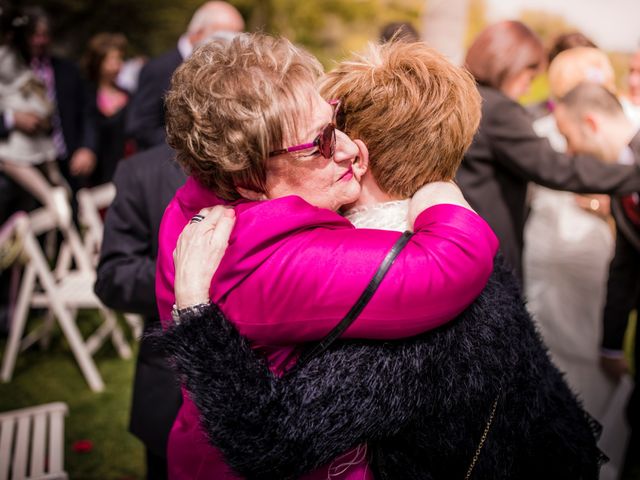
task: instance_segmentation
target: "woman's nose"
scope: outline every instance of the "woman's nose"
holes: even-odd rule
[[[353,161],[358,155],[359,150],[357,146],[351,139],[348,135],[341,131],[336,129],[335,131],[336,137],[336,145],[334,157],[334,161],[339,162]]]

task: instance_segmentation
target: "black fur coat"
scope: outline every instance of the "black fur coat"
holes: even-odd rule
[[[376,479],[464,479],[496,400],[496,414],[470,479],[597,479],[602,456],[596,446],[596,424],[590,419],[551,362],[527,311],[514,277],[498,260],[493,274],[480,297],[454,321],[437,330],[401,342],[339,341],[328,351],[282,378],[276,378],[214,305],[203,315],[184,319],[159,338],[201,414],[201,421],[211,443],[222,451],[228,464],[239,474],[248,479],[292,479],[326,463],[359,444],[367,443]]]

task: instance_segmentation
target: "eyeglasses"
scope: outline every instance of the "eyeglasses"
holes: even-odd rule
[[[285,153],[289,153],[303,150],[313,148],[317,146],[320,153],[325,159],[332,159],[335,153],[336,141],[336,120],[339,114],[341,100],[330,100],[328,103],[334,107],[334,110],[331,122],[325,126],[320,134],[312,142],[293,146],[273,151],[268,154],[269,157],[277,156]]]

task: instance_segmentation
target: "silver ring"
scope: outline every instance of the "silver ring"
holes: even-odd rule
[[[196,214],[191,218],[190,223],[198,223],[202,221],[205,217],[204,216],[200,214]]]

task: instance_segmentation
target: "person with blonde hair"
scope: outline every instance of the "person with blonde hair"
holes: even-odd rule
[[[409,337],[443,325],[460,313],[481,291],[489,277],[498,243],[489,227],[467,204],[455,184],[443,181],[425,185],[411,199],[407,223],[413,230],[412,236],[384,230],[358,229],[336,212],[344,206],[358,203],[369,156],[363,141],[353,140],[336,126],[341,123],[340,100],[325,101],[318,93],[316,84],[323,71],[317,59],[285,39],[247,33],[228,41],[213,41],[199,47],[175,73],[166,99],[168,141],[190,177],[168,205],[160,227],[156,287],[160,320],[169,325],[173,316],[202,309],[174,293],[174,283],[199,281],[203,260],[185,277],[175,275],[173,253],[184,226],[202,222],[201,208],[219,205],[232,206],[236,224],[226,255],[213,279],[206,278],[205,296],[213,295],[213,300],[278,376],[294,365],[304,344],[321,340],[351,309],[391,250],[398,251],[397,240],[407,242],[364,310],[344,334],[345,338],[394,339]],[[199,420],[201,412],[187,392],[169,437],[168,456],[170,479],[235,478],[220,451],[208,445]],[[327,478],[345,454],[350,460],[338,478],[369,478],[367,463],[356,444],[335,443],[325,463],[313,465],[307,478]],[[474,123],[458,141],[461,152],[472,139]],[[241,373],[233,364],[226,364],[231,374]],[[202,252],[203,248],[188,248],[191,254]],[[395,139],[408,146],[408,136]]]
[[[590,47],[597,48],[593,41],[587,37],[582,33],[578,31],[569,32],[560,34],[554,38],[548,49],[547,60],[547,66],[551,64],[557,55],[567,50],[579,47]],[[527,109],[536,120],[547,115],[552,112],[554,104],[552,98],[548,98],[532,105],[528,105]]]
[[[175,258],[177,304],[198,305],[178,315],[181,324],[171,328],[162,341],[199,412],[210,442],[220,448],[228,464],[243,478],[297,478],[354,446],[356,451],[333,460],[327,478],[381,478],[540,478],[543,473],[553,478],[597,478],[599,456],[589,421],[549,359],[526,311],[514,278],[499,258],[486,290],[456,321],[428,334],[393,342],[341,341],[279,378],[268,371],[215,305],[209,303],[209,282],[217,267],[234,258],[221,258],[234,221],[223,210],[213,209],[200,224],[187,226],[178,242]],[[479,96],[468,73],[422,43],[394,43],[372,47],[364,54],[345,61],[322,79],[320,91],[327,98],[341,98],[344,109],[336,121],[351,135],[364,139],[369,147],[369,169],[362,178],[362,192],[355,205],[342,212],[357,226],[402,231],[411,223],[413,205],[423,183],[451,179],[473,137],[479,118]],[[366,460],[369,468],[364,472],[349,472],[348,465]],[[390,314],[400,323],[406,321],[402,307]]]

